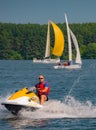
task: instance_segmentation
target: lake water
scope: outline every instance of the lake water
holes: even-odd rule
[[[9,61],[11,60],[1,60],[0,63],[0,130],[18,130],[16,129],[23,130],[40,130],[73,130],[96,130],[96,60],[83,60],[83,64],[82,69],[78,70],[67,70],[63,69],[59,70],[56,70],[53,68],[53,64],[42,64],[34,63],[30,60],[19,61],[17,60]],[[5,107],[1,105],[1,102],[5,101],[8,97],[11,94],[16,90],[20,89],[26,86],[29,88],[38,82],[38,75],[40,74],[44,74],[51,87],[51,92],[49,96],[49,101],[45,103],[47,107],[46,107],[42,110],[38,110],[35,112],[21,111],[21,114],[17,116],[11,114]]]

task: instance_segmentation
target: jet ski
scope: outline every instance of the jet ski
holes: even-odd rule
[[[39,97],[32,91],[28,90],[27,86],[26,88],[25,86],[23,89],[15,91],[16,92],[12,94],[7,100],[7,101],[0,103],[3,105],[13,114],[17,115],[20,110],[24,109],[34,111],[38,109],[43,107],[43,106],[39,104]]]

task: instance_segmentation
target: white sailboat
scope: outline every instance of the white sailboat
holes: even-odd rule
[[[80,69],[82,65],[82,62],[79,48],[77,40],[74,34],[70,28],[69,27],[67,17],[65,13],[65,18],[67,30],[68,40],[68,45],[69,59],[68,63],[64,63],[54,66],[55,69],[65,68],[66,69]],[[73,64],[72,59],[72,47],[71,38],[72,40],[76,50],[76,55],[75,64]]]
[[[47,38],[46,45],[45,56],[43,60],[40,60],[34,59],[33,62],[46,63],[56,63],[60,62],[60,56],[62,55],[64,48],[64,37],[62,31],[60,29],[54,22],[50,21],[49,20],[48,25]],[[52,25],[54,31],[55,39],[54,47],[51,55],[50,48],[50,25]],[[51,56],[52,54],[56,56],[58,58],[52,59],[51,60]]]

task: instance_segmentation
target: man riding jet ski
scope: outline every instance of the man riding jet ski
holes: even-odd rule
[[[32,92],[35,88],[37,93],[37,94],[39,98],[41,106],[42,105],[44,105],[44,102],[47,101],[48,101],[48,95],[50,91],[50,87],[48,83],[47,81],[46,83],[44,76],[43,75],[39,75],[38,80],[39,78],[39,81],[36,85],[32,87]]]
[[[48,101],[48,96],[50,88],[49,89],[48,83],[44,81],[44,76],[42,75],[40,75],[39,78],[40,81],[33,87],[31,88],[34,89],[35,87],[36,91],[37,94],[36,94],[32,91],[28,90],[28,88],[26,88],[26,87],[22,89],[17,91],[10,96],[7,101],[2,103],[2,105],[3,105],[10,111],[11,111],[12,114],[18,114],[19,111],[23,108],[28,110],[32,110],[33,111],[39,108],[42,108],[44,104],[44,101]]]

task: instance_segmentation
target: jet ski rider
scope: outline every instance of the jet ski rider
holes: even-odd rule
[[[47,81],[46,83],[44,76],[43,75],[39,75],[39,79],[38,77],[39,81],[33,88],[32,86],[32,89],[36,89],[36,92],[39,98],[41,106],[42,105],[44,105],[44,102],[47,101],[48,101],[48,95],[50,91],[50,87],[48,83]]]

